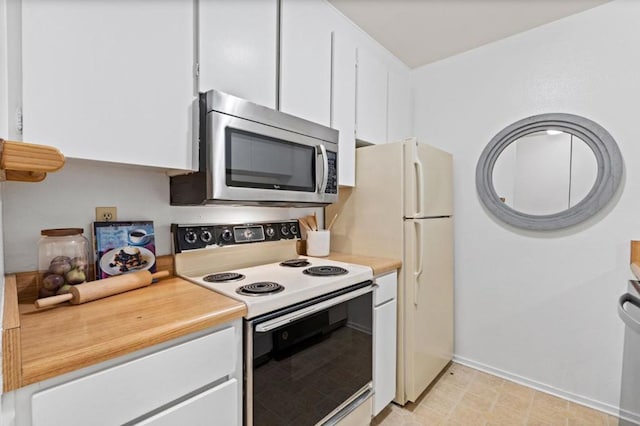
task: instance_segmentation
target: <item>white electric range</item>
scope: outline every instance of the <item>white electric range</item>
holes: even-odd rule
[[[172,225],[176,273],[189,281],[245,303],[248,310],[243,322],[244,337],[244,425],[278,424],[314,425],[336,423],[370,398],[372,393],[373,299],[373,272],[369,267],[324,259],[297,255],[296,246],[300,236],[297,220],[257,224],[215,225]]]

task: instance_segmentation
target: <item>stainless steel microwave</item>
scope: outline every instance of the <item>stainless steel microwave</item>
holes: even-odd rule
[[[228,94],[213,90],[199,95],[199,139],[198,144],[199,171],[191,174],[172,176],[170,180],[171,205],[198,205],[210,203],[295,206],[324,205],[336,202],[338,197],[338,131],[288,114],[255,104]]]

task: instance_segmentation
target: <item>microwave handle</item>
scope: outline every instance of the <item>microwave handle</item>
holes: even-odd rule
[[[318,188],[318,193],[322,194],[325,192],[328,182],[328,173],[329,169],[328,158],[326,148],[324,145],[317,145],[318,155],[323,157],[323,177],[321,183]]]

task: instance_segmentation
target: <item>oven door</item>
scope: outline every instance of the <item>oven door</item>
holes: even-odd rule
[[[245,322],[245,424],[250,425],[298,425],[333,424],[353,411],[371,394],[372,370],[372,283],[368,281],[347,289],[274,313]]]
[[[207,159],[208,181],[208,198],[212,200],[237,201],[253,201],[259,203],[288,202],[323,205],[337,201],[337,144],[331,143],[294,132],[214,111],[207,113],[207,144],[211,152]]]

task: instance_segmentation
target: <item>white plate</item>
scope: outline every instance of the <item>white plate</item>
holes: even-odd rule
[[[100,267],[105,274],[114,275],[124,274],[120,271],[119,266],[110,266],[114,259],[116,254],[121,250],[126,248],[129,246],[123,246],[106,252],[100,259]],[[126,272],[148,270],[155,262],[155,256],[151,251],[143,247],[135,247],[140,251],[142,259],[146,261],[144,265],[135,268],[131,268]]]

